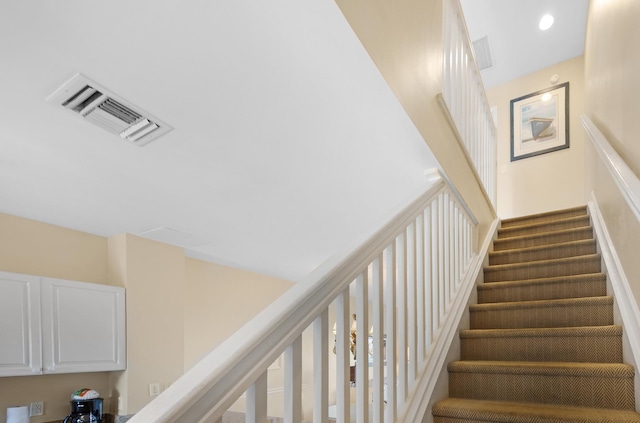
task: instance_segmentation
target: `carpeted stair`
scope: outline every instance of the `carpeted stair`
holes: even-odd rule
[[[640,422],[640,414],[635,412],[634,369],[622,361],[622,328],[613,322],[613,297],[607,296],[606,282],[586,207],[570,209],[503,221],[484,273],[484,283],[478,287],[478,304],[470,306],[470,329],[460,332],[461,360],[449,363],[449,398],[435,404],[432,411],[435,423],[496,422],[524,423],[579,422]]]

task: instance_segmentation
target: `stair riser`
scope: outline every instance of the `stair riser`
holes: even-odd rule
[[[563,244],[552,247],[548,247],[542,250],[534,251],[529,251],[515,252],[507,254],[503,253],[497,254],[493,253],[489,255],[489,265],[501,265],[527,262],[558,259],[598,253],[595,241],[584,242],[579,245],[569,246]]]
[[[500,402],[488,402],[463,399],[447,399],[435,404],[433,408],[434,422],[442,422],[451,423],[455,422],[512,423],[608,423],[640,423],[640,415],[632,410],[623,410],[580,408],[558,405]]]
[[[539,328],[595,326],[613,325],[613,312],[611,304],[596,305],[568,305],[557,307],[523,308],[481,311],[470,311],[471,329],[496,329]]]
[[[601,272],[601,262],[599,257],[596,258],[587,260],[571,260],[551,263],[538,265],[517,265],[506,268],[486,268],[484,272],[484,282],[512,281],[565,276],[596,273]]]
[[[574,406],[615,409],[624,410],[633,410],[635,406],[633,378],[613,378],[602,376],[565,376],[494,374],[480,373],[449,373],[449,397],[485,400],[531,402]]]
[[[558,243],[576,241],[589,239],[593,239],[593,230],[591,227],[587,227],[576,230],[551,234],[546,236],[520,237],[499,240],[499,239],[494,241],[494,251],[502,251],[517,248],[525,248]]]
[[[563,362],[622,363],[622,343],[621,336],[579,336],[577,337],[531,337],[517,338],[513,337],[503,338],[475,338],[461,339],[461,360],[502,361],[531,361],[542,362],[546,361]]]
[[[586,217],[572,218],[566,221],[561,220],[529,226],[505,228],[498,230],[498,239],[509,238],[517,236],[521,236],[545,233],[550,232],[567,229],[570,229],[589,226],[590,220],[588,216],[584,216]]]
[[[590,281],[584,282],[581,280],[568,282],[546,283],[537,284],[533,283],[524,285],[516,283],[512,284],[503,288],[478,289],[478,303],[488,303],[507,302],[524,301],[547,300],[567,298],[575,298],[606,295],[606,282],[604,279],[599,281]]]
[[[564,210],[546,214],[526,217],[506,219],[502,221],[501,226],[503,228],[546,222],[580,216],[587,216],[587,211],[586,207],[581,207],[579,208]]]
[[[487,421],[485,420],[467,419],[456,418],[452,418],[440,416],[434,416],[433,421],[435,423],[487,423]]]

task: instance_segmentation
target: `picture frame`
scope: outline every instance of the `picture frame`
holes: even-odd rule
[[[510,162],[569,148],[569,81],[562,84],[548,88],[511,100],[510,105],[511,147]]]

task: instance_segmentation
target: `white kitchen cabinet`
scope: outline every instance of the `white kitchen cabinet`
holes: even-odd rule
[[[0,376],[18,376],[41,374],[41,345],[40,278],[34,276],[0,272]]]
[[[125,297],[124,288],[95,284],[48,278],[43,278],[41,286],[43,350],[43,373],[61,373],[122,370],[126,368],[125,327]]]
[[[71,373],[124,370],[126,366],[125,288],[97,284],[0,272],[0,372],[0,376],[13,376],[33,374]]]

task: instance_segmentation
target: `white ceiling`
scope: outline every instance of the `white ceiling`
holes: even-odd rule
[[[485,87],[492,87],[583,54],[589,0],[461,0],[470,36],[472,42],[488,35],[495,66],[481,72]],[[542,31],[537,27],[540,20],[545,13],[554,16],[554,24],[548,31]]]
[[[0,211],[103,236],[127,233],[154,235],[151,231],[162,227],[188,255],[292,280],[299,280],[344,244],[372,230],[389,209],[403,201],[424,182],[423,171],[438,165],[332,0],[229,0],[182,2],[171,0],[113,0],[106,2],[79,0],[2,0],[0,10]],[[497,67],[484,72],[485,83],[493,85],[582,53],[587,0],[462,0],[473,19],[468,23],[472,39],[489,34]],[[141,149],[44,100],[78,71],[172,126],[175,130]],[[556,25],[543,35],[536,28],[542,11],[555,13]]]
[[[185,235],[189,255],[292,280],[300,279],[346,242],[374,228],[373,224],[424,183],[424,170],[438,165],[332,0],[228,0],[181,2],[173,0],[99,1],[75,0],[2,0],[0,10],[0,211],[103,236],[127,233],[139,234],[162,226],[175,230],[174,235]],[[141,149],[59,107],[44,100],[78,71],[172,126],[174,130]]]

